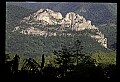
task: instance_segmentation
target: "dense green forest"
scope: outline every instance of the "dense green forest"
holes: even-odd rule
[[[27,16],[37,11],[38,8],[34,9],[27,8],[27,6],[26,7],[15,5],[11,3],[6,5],[6,50],[7,52],[11,52],[29,55],[33,56],[36,55],[43,55],[39,53],[42,53],[47,54],[54,50],[55,49],[59,50],[62,46],[60,46],[66,44],[66,46],[73,42],[74,42],[74,40],[78,39],[78,38],[83,41],[84,49],[85,53],[87,54],[87,53],[91,54],[102,51],[105,52],[112,52],[116,51],[116,46],[117,40],[116,42],[117,34],[117,28],[116,23],[117,25],[116,16],[116,8],[115,4],[111,5],[113,4],[97,4],[91,5],[93,4],[86,4],[82,3],[81,2],[80,7],[77,3],[76,7],[74,2],[73,4],[71,3],[66,3],[67,5],[60,4],[56,5],[56,6],[63,15],[69,11],[70,11],[69,7],[77,13],[78,12],[77,9],[82,8],[87,10],[87,12],[79,12],[80,14],[89,19],[92,20],[93,24],[97,24],[96,25],[105,36],[107,39],[108,44],[108,49],[103,48],[100,44],[96,43],[94,39],[92,39],[89,37],[85,36],[88,31],[77,32],[72,32],[70,33],[82,34],[81,36],[69,37],[67,38],[63,36],[55,37],[51,37],[43,38],[45,37],[34,36],[30,35],[30,36],[20,34],[16,32],[16,33],[11,32],[14,28],[15,27],[19,25],[21,20],[26,16]],[[92,9],[94,6],[100,9],[101,10],[101,6],[102,6],[106,9],[102,10],[103,11],[105,12],[101,13],[103,12],[96,10],[98,9],[92,10]],[[111,18],[108,20],[104,13],[108,13],[107,12],[111,13],[108,15],[111,15],[107,17]],[[66,10],[64,13],[61,8],[65,5]],[[103,22],[103,17],[105,21],[107,21],[108,22],[98,23],[102,20]],[[91,13],[95,14],[93,15],[95,16],[88,16],[92,14]],[[55,10],[54,6],[52,6],[53,8],[53,10]],[[46,7],[49,6],[51,5],[46,5]],[[26,3],[26,5],[29,5],[29,4]],[[40,5],[43,6],[43,5],[44,4]],[[68,8],[66,8],[67,7],[68,5]],[[35,46],[38,45],[40,46]],[[34,3],[33,5],[35,5]],[[71,4],[71,6],[69,5]],[[39,7],[38,5],[37,7]],[[75,7],[73,7],[74,5]],[[99,21],[97,22],[95,21]],[[89,45],[88,43],[89,41]],[[14,14],[15,13],[17,14]],[[94,18],[95,17],[97,18]]]
[[[116,50],[117,38],[117,8],[116,4],[88,4],[80,3],[82,4],[76,3],[67,3],[63,4],[59,3],[60,4],[53,3],[53,5],[49,4],[45,5],[41,3],[41,5],[37,4],[32,4],[34,5],[28,4],[24,5],[19,3],[19,5],[13,3],[6,5],[6,36],[5,41],[6,39],[5,54],[5,74],[7,79],[8,77],[8,80],[12,80],[16,79],[17,81],[22,79],[25,80],[43,80],[60,79],[65,80],[65,79],[69,80],[73,79],[76,80],[95,79],[99,80],[106,79],[111,79],[116,78],[116,55],[117,48]],[[60,12],[64,15],[69,12],[74,11],[74,12],[79,14],[87,19],[90,19],[94,25],[99,28],[99,29],[104,35],[106,39],[107,37],[107,44],[108,48],[105,48],[102,46],[92,38],[87,35],[91,34],[95,33],[89,30],[77,31],[75,31],[67,30],[66,33],[70,33],[75,36],[52,36],[46,37],[42,36],[28,35],[20,34],[19,31],[13,32],[12,32],[14,28],[15,27],[22,23],[20,21],[25,17],[30,15],[35,12],[41,8],[49,8]],[[45,27],[47,28],[51,28],[52,27],[56,28],[60,26],[55,26],[49,25]],[[42,29],[40,25],[37,27]],[[53,31],[55,30],[50,30]]]
[[[71,44],[72,43],[77,39],[81,40],[83,43],[82,45],[85,46],[82,48],[84,48],[83,52],[86,54],[90,54],[91,55],[97,52],[101,52],[99,51],[106,52],[114,52],[113,50],[106,48],[105,48],[102,46],[97,42],[93,39],[86,35],[89,34],[89,30],[85,30],[83,31],[75,32],[73,31],[69,32],[76,36],[72,37],[74,36],[52,36],[46,37],[42,36],[26,35],[21,34],[16,32],[12,33],[7,33],[6,38],[6,51],[9,52],[13,52],[17,54],[19,53],[21,54],[25,54],[26,56],[30,56],[32,57],[38,55],[43,55],[39,53],[44,53],[46,55],[50,53],[55,50],[59,50],[63,45],[70,46]]]
[[[82,43],[81,41],[77,40],[72,44],[73,46],[66,47],[65,45],[59,50],[57,50],[53,51],[50,55],[46,56],[43,53],[41,57],[39,56],[37,56],[33,58],[26,58],[22,55],[20,55],[9,53],[6,52],[5,58],[6,57],[5,63],[6,67],[6,73],[8,78],[11,79],[15,78],[20,79],[42,80],[47,79],[51,80],[52,79],[78,79],[78,80],[87,78],[90,79],[106,79],[115,78],[116,60],[116,54],[114,53],[108,53],[100,52],[92,55],[92,56],[82,53],[83,48]],[[26,76],[22,76],[25,74],[26,74]]]

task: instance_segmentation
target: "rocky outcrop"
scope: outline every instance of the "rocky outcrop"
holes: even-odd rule
[[[99,29],[93,25],[91,25],[91,21],[90,20],[86,20],[84,17],[74,13],[75,12],[69,12],[71,13],[67,13],[65,17],[62,21],[61,23],[63,26],[64,27],[68,27],[72,29],[72,30],[81,31],[79,30],[92,29]]]
[[[47,24],[52,25],[54,25],[58,23],[62,18],[62,14],[58,12],[55,12],[49,9],[42,9],[38,10],[35,14],[34,12],[31,16],[25,17],[23,21],[21,22],[26,22],[30,21],[34,22],[39,21],[39,22],[43,21],[47,22]],[[41,23],[44,24],[43,22]]]
[[[30,34],[42,36],[62,36],[60,35],[67,36],[74,36],[73,34],[69,33],[64,33],[65,30],[66,32],[66,28],[73,31],[82,31],[86,29],[92,31],[90,32],[95,32],[93,33],[88,33],[90,37],[96,39],[96,41],[106,48],[107,48],[107,38],[104,37],[104,33],[103,35],[96,26],[92,25],[90,20],[86,20],[83,16],[80,16],[80,15],[73,12],[70,12],[66,14],[65,18],[63,18],[61,13],[59,12],[55,12],[49,9],[41,9],[31,15],[27,17],[24,17],[22,21],[21,20],[21,25],[14,28],[13,32],[16,31],[21,30],[20,33],[24,34],[28,34],[28,35]],[[53,27],[57,26],[55,25],[59,25],[59,29],[58,27],[54,28]],[[49,29],[48,26],[49,25],[54,25],[51,27],[49,26]],[[45,28],[43,29],[41,31],[41,28]],[[59,31],[62,31],[60,34]],[[26,29],[21,29],[24,28]]]
[[[105,35],[100,32],[96,32],[96,35],[91,35],[90,34],[91,38],[95,38],[98,43],[99,43],[106,48],[107,48],[107,38],[106,38],[103,36]]]

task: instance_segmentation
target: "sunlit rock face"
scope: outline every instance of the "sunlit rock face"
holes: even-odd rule
[[[50,9],[41,9],[36,12],[30,15],[31,16],[24,17],[22,21],[21,21],[19,26],[16,26],[12,32],[19,31],[21,32],[19,33],[30,35],[30,34],[34,35],[45,36],[45,37],[50,36],[62,36],[60,35],[67,36],[75,36],[71,33],[64,33],[65,30],[66,32],[65,28],[68,28],[69,30],[76,31],[82,31],[87,29],[88,30],[92,32],[95,32],[93,33],[88,33],[88,35],[92,38],[93,38],[99,43],[106,48],[107,48],[107,38],[104,37],[104,34],[103,34],[99,31],[98,26],[97,28],[94,24],[93,26],[90,20],[86,20],[83,16],[80,16],[80,15],[73,12],[70,12],[65,15],[65,18],[63,18],[61,13],[60,12],[56,12]],[[50,28],[46,27],[49,25],[54,25]],[[59,25],[59,29],[58,26],[56,28],[52,28],[56,25]],[[57,33],[60,31],[62,31],[62,33]],[[45,28],[43,29],[41,31],[41,28]],[[54,32],[51,32],[52,31]]]
[[[58,21],[56,21],[62,19],[62,14],[58,12],[55,12],[49,9],[41,9],[39,10],[35,13],[33,15],[35,21],[45,21],[51,25],[56,24],[57,24]]]

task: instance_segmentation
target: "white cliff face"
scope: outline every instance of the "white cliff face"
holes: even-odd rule
[[[48,23],[50,24],[48,25],[52,25],[57,23],[57,20],[63,19],[62,18],[62,14],[58,12],[55,12],[49,9],[41,9],[32,15],[34,16],[32,17],[36,17],[33,19],[36,21],[41,21],[39,20],[43,21],[42,20],[47,22]],[[52,20],[55,19],[56,19],[56,20]]]
[[[68,24],[72,26],[68,26],[70,27],[74,30],[78,31],[88,29],[99,29],[93,25],[91,25],[91,21],[89,20],[86,21],[85,17],[84,19],[83,16],[78,16],[80,15],[73,13],[75,12],[70,12],[72,13],[67,13],[66,18],[65,16],[63,24],[67,24],[66,25]]]
[[[90,32],[94,32],[97,34],[89,34],[90,37],[96,39],[96,41],[106,48],[107,48],[107,38],[104,37],[104,33],[103,35],[99,30],[98,27],[93,26],[95,25],[92,25],[90,20],[86,20],[83,16],[80,16],[80,15],[73,12],[67,13],[65,17],[66,18],[63,18],[61,13],[59,12],[55,12],[49,9],[41,9],[31,15],[27,17],[24,17],[22,21],[20,22],[28,25],[28,27],[20,32],[20,33],[24,34],[28,34],[29,36],[29,34],[42,36],[63,36],[61,35],[68,36],[74,36],[73,34],[69,33],[64,33],[66,26],[69,29],[76,31],[80,31],[87,30],[85,29],[92,31]],[[38,29],[40,28],[36,28],[36,26],[39,27],[44,27],[45,29],[46,25],[59,25],[57,24],[61,25],[58,30],[55,31],[57,32],[50,32],[46,30],[45,31],[43,30]],[[13,32],[21,29],[22,26],[17,26],[13,31]],[[60,32],[58,35],[57,31],[63,31],[60,35]],[[54,28],[50,30],[54,30],[57,28]]]
[[[107,37],[106,39],[102,33],[101,33],[97,35],[91,35],[90,34],[91,38],[95,38],[98,43],[99,43],[106,48],[107,48]]]
[[[16,26],[12,32],[19,30],[20,30],[20,26],[17,26],[17,28]]]
[[[51,14],[55,19],[62,19],[62,17],[61,13],[59,13],[56,12]]]
[[[32,22],[41,21],[45,21],[41,23],[44,24],[44,23],[47,24],[51,25],[58,24],[62,18],[63,18],[61,13],[52,11],[53,10],[47,9],[41,9],[39,10],[31,15],[32,16],[24,17],[25,18],[21,21],[23,22],[27,22],[29,25],[31,20]]]

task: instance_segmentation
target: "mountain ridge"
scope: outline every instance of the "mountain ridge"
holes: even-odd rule
[[[48,3],[50,2],[46,3],[48,2],[34,3],[27,3],[27,2],[23,4],[24,3],[16,3],[18,2],[14,3],[14,2],[12,3],[8,3],[10,4],[19,6],[30,9],[37,10],[41,8],[46,8],[44,9],[48,8],[53,10],[57,12],[61,12],[63,15],[63,16],[67,15],[65,14],[69,12],[74,12],[78,14],[80,14],[86,18],[94,22],[92,23],[95,24],[100,24],[107,23],[107,21],[111,18],[112,20],[115,16],[116,18],[117,12],[116,14],[117,10],[117,3],[94,3],[90,2],[92,3],[82,2],[59,2],[61,3],[56,2]],[[87,11],[85,12],[79,12],[81,11]]]
[[[19,14],[19,13],[14,14],[19,8],[18,7],[20,6],[14,5],[10,10],[8,6],[12,6],[7,4],[8,10],[6,14],[8,15],[10,11],[12,13],[9,16],[14,22],[17,22],[17,20],[18,19],[19,21],[20,19],[19,23],[20,24],[12,23],[13,21],[9,21],[7,17],[6,19],[8,23],[6,26],[6,51],[11,51],[15,53],[20,53],[28,55],[28,56],[33,54],[36,55],[36,54],[39,55],[44,52],[45,54],[52,53],[53,49],[54,50],[60,49],[61,46],[59,45],[68,45],[69,47],[69,43],[73,43],[76,39],[82,40],[83,45],[84,47],[84,51],[88,53],[88,54],[97,52],[102,51],[106,52],[106,50],[108,49],[108,52],[112,51],[109,49],[111,44],[114,44],[115,40],[116,26],[112,26],[111,27],[112,23],[106,24],[101,24],[99,27],[99,24],[95,25],[95,27],[98,27],[102,34],[103,32],[105,38],[106,37],[107,39],[108,45],[107,49],[103,47],[98,43],[96,43],[95,39],[90,37],[89,34],[93,33],[94,35],[94,30],[93,32],[89,30],[77,31],[71,31],[70,29],[66,31],[63,32],[62,29],[59,29],[59,31],[60,32],[56,31],[58,28],[56,27],[60,27],[60,25],[56,25],[53,27],[57,29],[55,30],[52,30],[53,25],[48,25],[46,29],[45,28],[41,28],[43,26],[41,25],[34,29],[40,28],[41,30],[41,31],[45,30],[49,30],[50,34],[52,35],[51,31],[52,32],[58,32],[58,34],[63,33],[64,33],[64,36],[57,36],[59,37],[52,36],[46,37],[42,36],[30,35],[24,35],[17,31],[15,32],[11,32],[15,29],[13,28],[19,26],[23,23],[20,23],[23,19],[23,17],[25,17],[31,15],[36,12],[38,11],[36,10],[27,10],[32,12],[29,13],[29,11],[27,16],[23,11],[22,14]],[[20,18],[17,18],[16,21],[12,16],[13,14],[16,15],[16,18],[18,15],[23,16]],[[74,37],[70,36],[66,38],[66,33],[68,33],[74,34]],[[82,17],[85,17],[87,21],[89,19],[85,16]],[[21,9],[24,11],[25,11],[25,7]],[[94,25],[93,21],[92,20],[91,25]],[[27,23],[25,23],[21,26],[28,26],[24,25]],[[27,30],[24,28],[22,28],[22,30]],[[83,10],[80,12],[84,12],[84,8]],[[64,30],[68,29],[69,28],[65,28]],[[65,18],[65,16],[62,17]],[[14,11],[11,10],[13,10],[14,8]],[[57,12],[59,11],[54,11]],[[113,23],[114,25],[114,20]],[[9,28],[10,30],[7,29]],[[113,35],[112,37],[110,36]],[[76,14],[78,14],[77,12]],[[71,34],[67,34],[69,35]],[[80,35],[81,34],[83,35]]]
[[[90,20],[86,20],[84,17],[77,14],[73,12],[70,12],[66,14],[65,18],[63,18],[61,13],[59,12],[55,12],[49,9],[42,9],[38,10],[35,14],[34,12],[32,15],[22,18],[24,19],[20,22],[28,24],[27,25],[27,29],[23,26],[19,26],[15,27],[15,31],[14,29],[13,32],[18,30],[19,29],[20,31],[20,27],[23,28],[25,28],[25,30],[23,30],[19,33],[26,34],[35,34],[35,35],[37,34],[41,36],[45,35],[45,36],[49,35],[48,36],[50,35],[51,37],[50,33],[51,32],[46,31],[42,30],[44,31],[39,30],[39,26],[40,28],[42,25],[45,29],[47,25],[58,25],[59,23],[60,27],[61,28],[57,29],[59,32],[59,29],[62,29],[62,32],[66,31],[64,29],[67,27],[69,29],[77,31],[85,30],[86,29],[91,30],[97,35],[90,35],[91,38],[94,38],[99,41],[96,42],[102,43],[100,44],[106,48],[107,48],[107,38],[104,38],[104,34],[101,33],[98,28],[93,25],[91,25],[91,21]],[[56,32],[52,32],[51,34],[54,36],[58,35],[57,34]],[[67,36],[71,35],[70,36],[73,34],[69,33],[65,35],[69,35]],[[56,27],[55,29],[53,28],[52,30],[56,30]],[[43,23],[45,20],[45,24]],[[50,31],[49,27],[47,30],[49,29]],[[64,33],[61,34],[64,35]],[[36,28],[37,26],[38,28]]]

